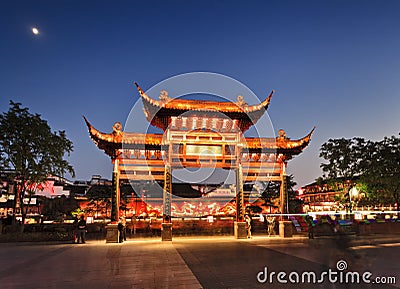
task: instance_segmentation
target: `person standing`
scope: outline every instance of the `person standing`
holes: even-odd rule
[[[123,234],[124,229],[123,220],[122,222],[122,217],[120,217],[119,220],[117,227],[118,229],[119,235],[118,233],[119,237],[118,235],[118,241],[119,243],[123,243],[124,237],[124,232]]]
[[[308,235],[309,239],[314,239],[314,228],[315,224],[313,220],[313,217],[309,216],[311,215],[306,215],[305,220],[308,226]]]
[[[124,241],[128,240],[126,238],[126,221],[125,217],[122,217],[122,220],[121,220],[123,227],[122,231],[123,235],[123,239]]]
[[[78,230],[77,243],[79,243],[81,239],[81,243],[85,243],[85,236],[87,228],[87,224],[83,214],[81,216],[78,222]]]
[[[246,213],[245,218],[247,230],[247,238],[251,238],[252,228],[252,219],[250,215]]]
[[[273,216],[269,216],[266,218],[268,225],[267,225],[268,227],[267,228],[268,236],[275,235],[275,218]]]
[[[78,231],[78,221],[79,221],[77,216],[74,217],[73,226],[73,243],[76,243],[77,239]]]

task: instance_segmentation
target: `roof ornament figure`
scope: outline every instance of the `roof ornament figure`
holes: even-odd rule
[[[112,136],[114,140],[114,141],[118,142],[122,142],[123,134],[122,129],[122,125],[121,123],[117,121],[113,126],[113,131]]]
[[[119,122],[115,122],[113,126],[113,132],[117,134],[120,134],[122,131],[122,124]]]
[[[247,106],[248,104],[244,101],[244,97],[242,95],[238,95],[237,97],[237,101],[236,104],[241,107]]]
[[[170,99],[167,91],[165,90],[161,90],[159,97],[160,100],[164,102],[168,102]]]
[[[119,122],[115,122],[113,126],[113,135],[115,140],[118,141],[122,141],[123,134],[122,129],[122,124]]]
[[[278,132],[278,140],[284,140],[288,139],[286,133],[283,129],[280,129]]]

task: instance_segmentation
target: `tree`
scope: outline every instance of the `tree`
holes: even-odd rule
[[[288,175],[287,178],[288,199],[289,212],[287,213],[296,213],[300,212],[303,204],[303,201],[298,198],[297,199],[297,194],[294,188],[297,184],[294,180],[294,176],[292,175]]]
[[[341,190],[346,194],[342,201],[350,203],[349,189],[357,183],[367,195],[359,201],[364,205],[382,205],[397,204],[397,210],[399,209],[400,195],[400,138],[395,136],[391,137],[386,137],[381,141],[366,141],[362,138],[344,139],[331,139],[322,145],[320,156],[329,162],[327,163],[322,163],[321,168],[325,172],[324,179],[328,184],[333,185],[335,190]]]
[[[344,195],[336,200],[345,205],[346,207],[350,208],[351,204],[350,200],[349,189],[355,185],[355,181],[363,172],[366,156],[368,153],[364,148],[371,142],[366,142],[363,138],[355,137],[351,139],[340,138],[342,139],[329,139],[328,142],[324,143],[321,147],[319,156],[325,159],[328,163],[321,163],[320,167],[321,167],[324,173],[323,180],[327,181],[327,185],[337,191],[342,191]]]
[[[265,201],[266,206],[269,206],[271,212],[272,207],[279,207],[280,189],[280,182],[268,182],[265,187],[261,195],[261,199]],[[294,189],[296,183],[293,175],[288,175],[287,178],[288,200],[289,208],[289,213],[294,213],[299,212],[300,208],[302,204],[300,200],[296,198],[296,193]]]
[[[95,216],[95,217],[102,216],[107,217],[108,208],[111,204],[111,200],[110,200],[112,192],[112,187],[108,185],[101,185],[97,184],[91,186],[86,195],[89,201],[88,205],[85,211]]]
[[[280,183],[276,182],[268,182],[265,187],[261,195],[261,199],[265,202],[265,206],[269,207],[269,212],[272,213],[272,208],[275,207],[279,207],[280,187]]]
[[[10,109],[0,115],[0,171],[10,171],[12,180],[14,183],[16,197],[15,202],[16,209],[21,211],[23,224],[26,216],[23,199],[28,193],[29,189],[36,184],[44,183],[46,179],[49,175],[63,176],[67,172],[74,176],[74,169],[64,157],[73,151],[73,145],[71,141],[67,139],[65,131],[52,132],[50,127],[46,121],[42,119],[39,114],[31,114],[27,108],[22,108],[20,103],[10,102]]]
[[[320,166],[325,174],[324,175],[325,178],[330,179],[348,181],[352,182],[356,176],[359,176],[362,172],[363,161],[365,158],[365,149],[366,141],[362,138],[358,138],[348,139],[343,138],[339,139],[329,139],[328,142],[324,143],[321,147],[319,156],[328,161],[328,163],[322,163]]]
[[[41,200],[43,207],[42,213],[46,218],[61,221],[64,219],[64,216],[71,216],[73,212],[75,212],[79,208],[77,201],[73,198],[67,198],[64,194],[60,197],[50,199],[45,197],[41,198]]]
[[[381,141],[377,142],[372,146],[371,144],[368,149],[369,153],[369,158],[365,160],[363,179],[368,185],[369,191],[369,200],[385,205],[392,204],[397,204],[396,210],[399,211],[400,195],[400,138],[395,136],[390,137],[386,137]]]

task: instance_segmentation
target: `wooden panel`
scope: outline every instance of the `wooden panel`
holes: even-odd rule
[[[121,167],[120,165],[119,169],[121,173],[126,172],[132,172],[137,171],[144,172],[142,171],[160,172],[164,172],[164,167],[154,167],[136,166],[127,166]]]
[[[281,181],[281,177],[279,176],[273,176],[269,177],[263,176],[245,176],[243,177],[245,182],[266,181],[265,182],[271,181],[274,182],[279,182]]]
[[[244,173],[247,174],[257,174],[268,175],[266,174],[273,175],[280,175],[280,171],[278,170],[267,170],[251,169],[247,170],[243,169]]]
[[[150,181],[154,180],[159,181],[163,181],[164,179],[164,175],[143,175],[125,174],[120,174],[120,180],[134,180],[143,181],[141,180]]]
[[[254,167],[271,168],[276,168],[280,169],[281,167],[282,166],[278,163],[274,162],[252,162],[242,161],[242,166],[245,167]]]
[[[217,162],[174,162],[170,165],[175,169],[180,168],[217,168],[230,169],[234,169],[237,167],[236,164],[227,163]]]
[[[124,159],[120,160],[120,165],[140,165],[157,166],[165,166],[164,160],[160,159],[158,160],[152,159]]]

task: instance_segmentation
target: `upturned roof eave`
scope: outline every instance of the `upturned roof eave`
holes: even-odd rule
[[[252,106],[246,104],[240,105],[234,102],[219,102],[213,101],[191,100],[184,100],[175,98],[171,98],[164,100],[157,100],[153,99],[145,93],[141,87],[135,82],[135,84],[142,99],[144,105],[146,110],[161,109],[184,111],[198,111],[211,112],[232,113],[236,113],[243,114],[252,113],[264,110],[268,110],[267,109],[274,93],[273,90],[266,99],[260,103]]]

